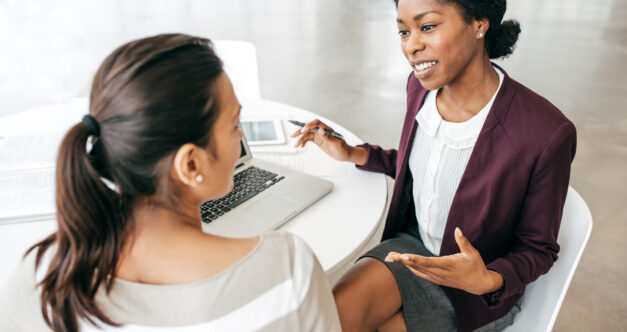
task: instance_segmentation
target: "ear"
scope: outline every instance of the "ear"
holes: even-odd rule
[[[489,19],[485,18],[480,20],[475,20],[474,25],[475,30],[475,34],[478,39],[480,39],[484,38],[490,26]]]
[[[197,146],[190,143],[186,143],[179,148],[175,154],[172,167],[173,171],[173,177],[188,186],[197,186],[196,176],[200,174],[200,167],[201,163],[200,161],[201,149]]]

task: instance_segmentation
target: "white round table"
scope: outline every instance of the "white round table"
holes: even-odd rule
[[[252,156],[273,161],[289,161],[284,166],[299,168],[303,171],[326,179],[334,183],[334,188],[330,193],[285,224],[279,229],[298,235],[306,241],[316,254],[332,284],[350,267],[359,256],[378,242],[381,236],[387,205],[387,183],[384,175],[358,170],[353,164],[337,162],[326,155],[311,142],[305,149],[290,153],[280,152],[274,153],[266,148],[252,148]],[[0,136],[51,135],[59,137],[72,126],[79,122],[88,109],[88,101],[84,98],[78,98],[66,102],[30,110],[0,118]],[[16,265],[26,249],[37,241],[56,229],[56,221],[50,220],[0,224],[0,264],[9,271]],[[318,118],[326,123],[343,135],[349,144],[354,145],[362,142],[359,138],[341,126],[307,111],[291,106],[266,100],[239,98],[242,105],[242,118],[269,117],[284,119],[296,119],[305,122]],[[286,137],[298,127],[285,126]],[[0,284],[7,277],[7,273],[1,273]],[[299,162],[289,162],[291,158],[297,158]]]

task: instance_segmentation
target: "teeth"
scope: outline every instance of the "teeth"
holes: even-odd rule
[[[415,65],[413,66],[416,70],[421,71],[425,70],[425,69],[429,68],[437,63],[437,61],[434,61],[430,62],[425,62],[418,65]]]

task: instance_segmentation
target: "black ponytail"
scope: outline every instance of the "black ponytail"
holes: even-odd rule
[[[58,227],[57,231],[35,247],[39,246],[36,261],[38,266],[44,253],[50,246],[55,245],[56,249],[48,267],[48,271],[41,283],[42,289],[42,311],[44,319],[56,331],[77,331],[79,318],[90,320],[95,317],[108,324],[115,325],[95,305],[94,300],[95,292],[103,282],[109,290],[119,254],[128,235],[124,213],[119,195],[106,186],[100,178],[100,174],[92,165],[92,161],[86,150],[87,141],[89,134],[85,123],[79,123],[70,129],[64,138],[58,152],[56,175],[56,200]]]

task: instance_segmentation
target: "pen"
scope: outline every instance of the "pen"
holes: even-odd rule
[[[336,132],[325,128],[325,132],[336,138],[341,139],[343,140],[344,138],[342,135]],[[294,120],[289,120],[287,121],[299,127],[303,128],[306,124],[306,123],[301,122]],[[315,127],[310,130],[312,131],[317,131],[320,129],[317,127]]]

